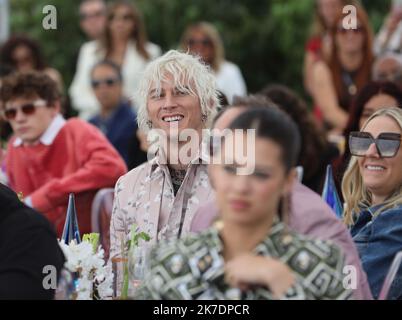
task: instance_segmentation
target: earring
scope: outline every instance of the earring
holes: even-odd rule
[[[153,128],[152,127],[152,122],[149,120],[147,120],[146,123],[149,129]]]
[[[201,118],[202,122],[206,122],[207,119],[207,115],[206,114],[202,114]]]

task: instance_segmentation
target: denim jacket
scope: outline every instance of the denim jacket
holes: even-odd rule
[[[402,250],[402,205],[398,205],[392,208],[387,210],[376,216],[373,215],[381,205],[362,208],[362,210],[358,215],[355,223],[351,229],[351,233],[361,258],[363,267],[366,272],[373,297],[377,299],[379,295],[386,276],[388,272],[395,255]],[[402,299],[402,268],[400,268],[393,282],[387,297],[387,299]]]

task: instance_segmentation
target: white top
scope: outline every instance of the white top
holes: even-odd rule
[[[79,53],[76,73],[69,90],[71,101],[73,106],[79,113],[79,117],[87,120],[99,112],[99,104],[91,86],[91,71],[93,66],[104,58],[104,54],[98,50],[98,41],[91,41],[83,44]],[[122,66],[123,86],[123,94],[128,98],[133,96],[138,86],[141,75],[148,61],[141,56],[137,51],[134,42],[129,42],[127,47]],[[147,42],[146,49],[150,55],[151,61],[161,55],[161,50],[159,46]]]
[[[219,70],[216,75],[217,87],[221,92],[225,94],[228,100],[229,104],[232,102],[234,95],[243,96],[247,95],[247,90],[246,85],[240,70],[238,66],[228,61],[224,61],[221,65]]]
[[[388,42],[386,46],[384,48],[383,45],[385,43],[386,33],[386,28],[382,27],[375,39],[374,46],[374,52],[377,56],[389,51],[397,52],[401,52],[402,48],[402,20],[398,25],[397,27],[390,37]]]
[[[0,44],[4,43],[8,39],[10,26],[9,25],[9,18],[10,14],[9,9],[9,5],[8,0],[0,0]]]

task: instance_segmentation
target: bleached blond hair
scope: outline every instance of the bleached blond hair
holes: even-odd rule
[[[370,191],[365,187],[358,165],[358,159],[356,156],[352,156],[349,164],[342,181],[342,193],[346,203],[344,215],[344,222],[348,225],[354,225],[354,216],[359,214],[361,205],[366,206],[372,206],[372,196]],[[402,109],[395,107],[387,108],[381,109],[376,112],[366,121],[361,130],[362,132],[369,122],[373,119],[380,116],[387,116],[397,122],[402,132]],[[376,216],[382,212],[398,205],[402,204],[402,184],[400,184],[392,194],[387,198],[383,204],[373,215]]]
[[[144,132],[148,132],[151,127],[147,106],[148,97],[151,87],[156,90],[156,95],[161,93],[162,82],[167,82],[170,75],[173,79],[173,86],[198,98],[200,103],[201,113],[204,120],[204,127],[209,128],[220,104],[217,90],[215,77],[210,68],[201,61],[200,57],[196,57],[186,53],[174,50],[170,50],[164,55],[149,63],[145,70],[141,79],[137,93],[134,98],[138,107],[137,118],[139,128]]]

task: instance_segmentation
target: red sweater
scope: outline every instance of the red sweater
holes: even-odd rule
[[[14,138],[9,141],[6,162],[6,167],[10,185],[16,192],[22,192],[24,197],[31,197],[33,207],[44,214],[55,226],[59,237],[62,233],[65,219],[69,193],[74,193],[79,226],[81,234],[91,232],[91,207],[93,198],[98,189],[113,187],[118,178],[126,172],[126,165],[117,152],[97,128],[79,119],[69,119],[59,132],[51,145],[47,146],[41,143],[33,146],[13,146]]]

